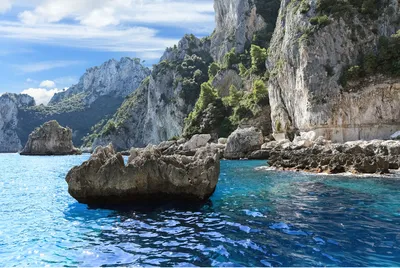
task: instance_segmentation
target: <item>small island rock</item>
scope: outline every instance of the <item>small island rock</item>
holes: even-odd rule
[[[70,155],[81,154],[80,150],[74,147],[72,141],[72,130],[69,128],[65,128],[59,125],[57,121],[53,120],[48,122],[47,122],[40,127],[35,129],[29,136],[28,141],[23,150],[19,153],[22,155]]]
[[[150,146],[144,149],[132,149],[127,165],[125,165],[122,155],[114,151],[113,147],[110,145],[106,147],[98,147],[89,159],[81,165],[70,170],[66,177],[69,192],[78,202],[93,205],[108,205],[131,204],[142,201],[184,200],[195,201],[203,201],[209,198],[214,192],[217,184],[220,171],[220,162],[218,150],[208,145],[197,150],[194,156],[187,156],[176,153],[171,155],[166,155],[155,146]]]

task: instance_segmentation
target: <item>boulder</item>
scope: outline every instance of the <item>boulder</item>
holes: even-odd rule
[[[45,123],[41,127],[37,128],[30,134],[27,142],[24,148],[20,153],[22,155],[70,155],[81,154],[81,151],[74,147],[72,140],[72,130],[69,128],[65,128],[59,125],[57,121],[53,120]]]
[[[80,166],[74,167],[68,173],[66,177],[69,194],[81,203],[96,205],[131,204],[142,201],[184,200],[197,201],[203,201],[209,198],[215,190],[220,172],[220,158],[217,150],[208,145],[197,150],[194,156],[187,156],[178,154],[166,155],[155,147],[150,147],[143,149],[132,149],[126,166],[122,154],[114,152],[114,148],[110,145],[106,147],[98,147],[89,159]]]
[[[264,138],[262,132],[257,129],[253,127],[248,128],[242,128],[244,129],[239,128],[231,134],[228,138],[227,145],[225,150],[224,157],[228,159],[238,159],[247,157],[250,154],[255,151],[260,150],[264,142]]]
[[[207,144],[211,139],[211,135],[209,134],[199,134],[192,136],[192,138],[188,141],[182,145],[182,150],[184,150],[188,151],[203,147],[207,145]]]
[[[229,139],[226,138],[219,138],[218,140],[218,144],[222,144],[226,145],[227,144],[227,140]]]

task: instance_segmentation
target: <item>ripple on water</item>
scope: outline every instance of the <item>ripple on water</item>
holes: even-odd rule
[[[92,209],[78,203],[68,195],[64,178],[69,169],[87,159],[88,155],[65,157],[22,157],[15,154],[6,155],[0,154],[0,262],[1,266],[210,266],[400,266],[400,190],[400,185],[396,178],[379,178],[361,177],[355,180],[350,177],[330,176],[318,176],[300,173],[282,172],[271,169],[257,168],[265,165],[265,161],[223,161],[221,167],[221,178],[216,191],[211,200],[203,205],[175,204],[168,203],[155,207],[144,206],[120,210]]]

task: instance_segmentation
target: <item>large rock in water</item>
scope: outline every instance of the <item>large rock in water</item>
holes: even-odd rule
[[[262,132],[257,129],[253,127],[248,128],[239,129],[239,128],[231,134],[228,138],[227,145],[224,153],[224,157],[228,159],[238,159],[247,157],[250,154],[255,151],[260,150],[264,140]]]
[[[29,136],[28,142],[23,149],[20,154],[23,155],[67,155],[80,154],[81,152],[73,146],[72,139],[72,130],[69,128],[65,128],[59,125],[57,121],[53,120],[45,123],[41,127],[34,130]]]
[[[66,177],[69,194],[81,203],[96,205],[129,204],[139,201],[184,200],[202,201],[208,199],[214,192],[217,184],[220,171],[219,153],[212,147],[208,146],[198,149],[194,156],[188,156],[176,154],[166,155],[155,147],[149,147],[145,149],[132,149],[130,157],[126,166],[122,154],[114,152],[114,148],[110,145],[106,147],[98,147],[88,161],[70,170]]]

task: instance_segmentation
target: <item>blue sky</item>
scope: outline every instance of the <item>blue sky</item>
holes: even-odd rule
[[[39,103],[45,103],[56,91],[76,83],[87,68],[98,65],[112,58],[119,59],[124,56],[138,57],[145,61],[148,66],[157,62],[166,47],[175,44],[186,33],[192,33],[200,37],[211,34],[214,27],[214,21],[213,0],[0,0],[0,94],[7,92],[19,93],[24,92],[33,95]]]

